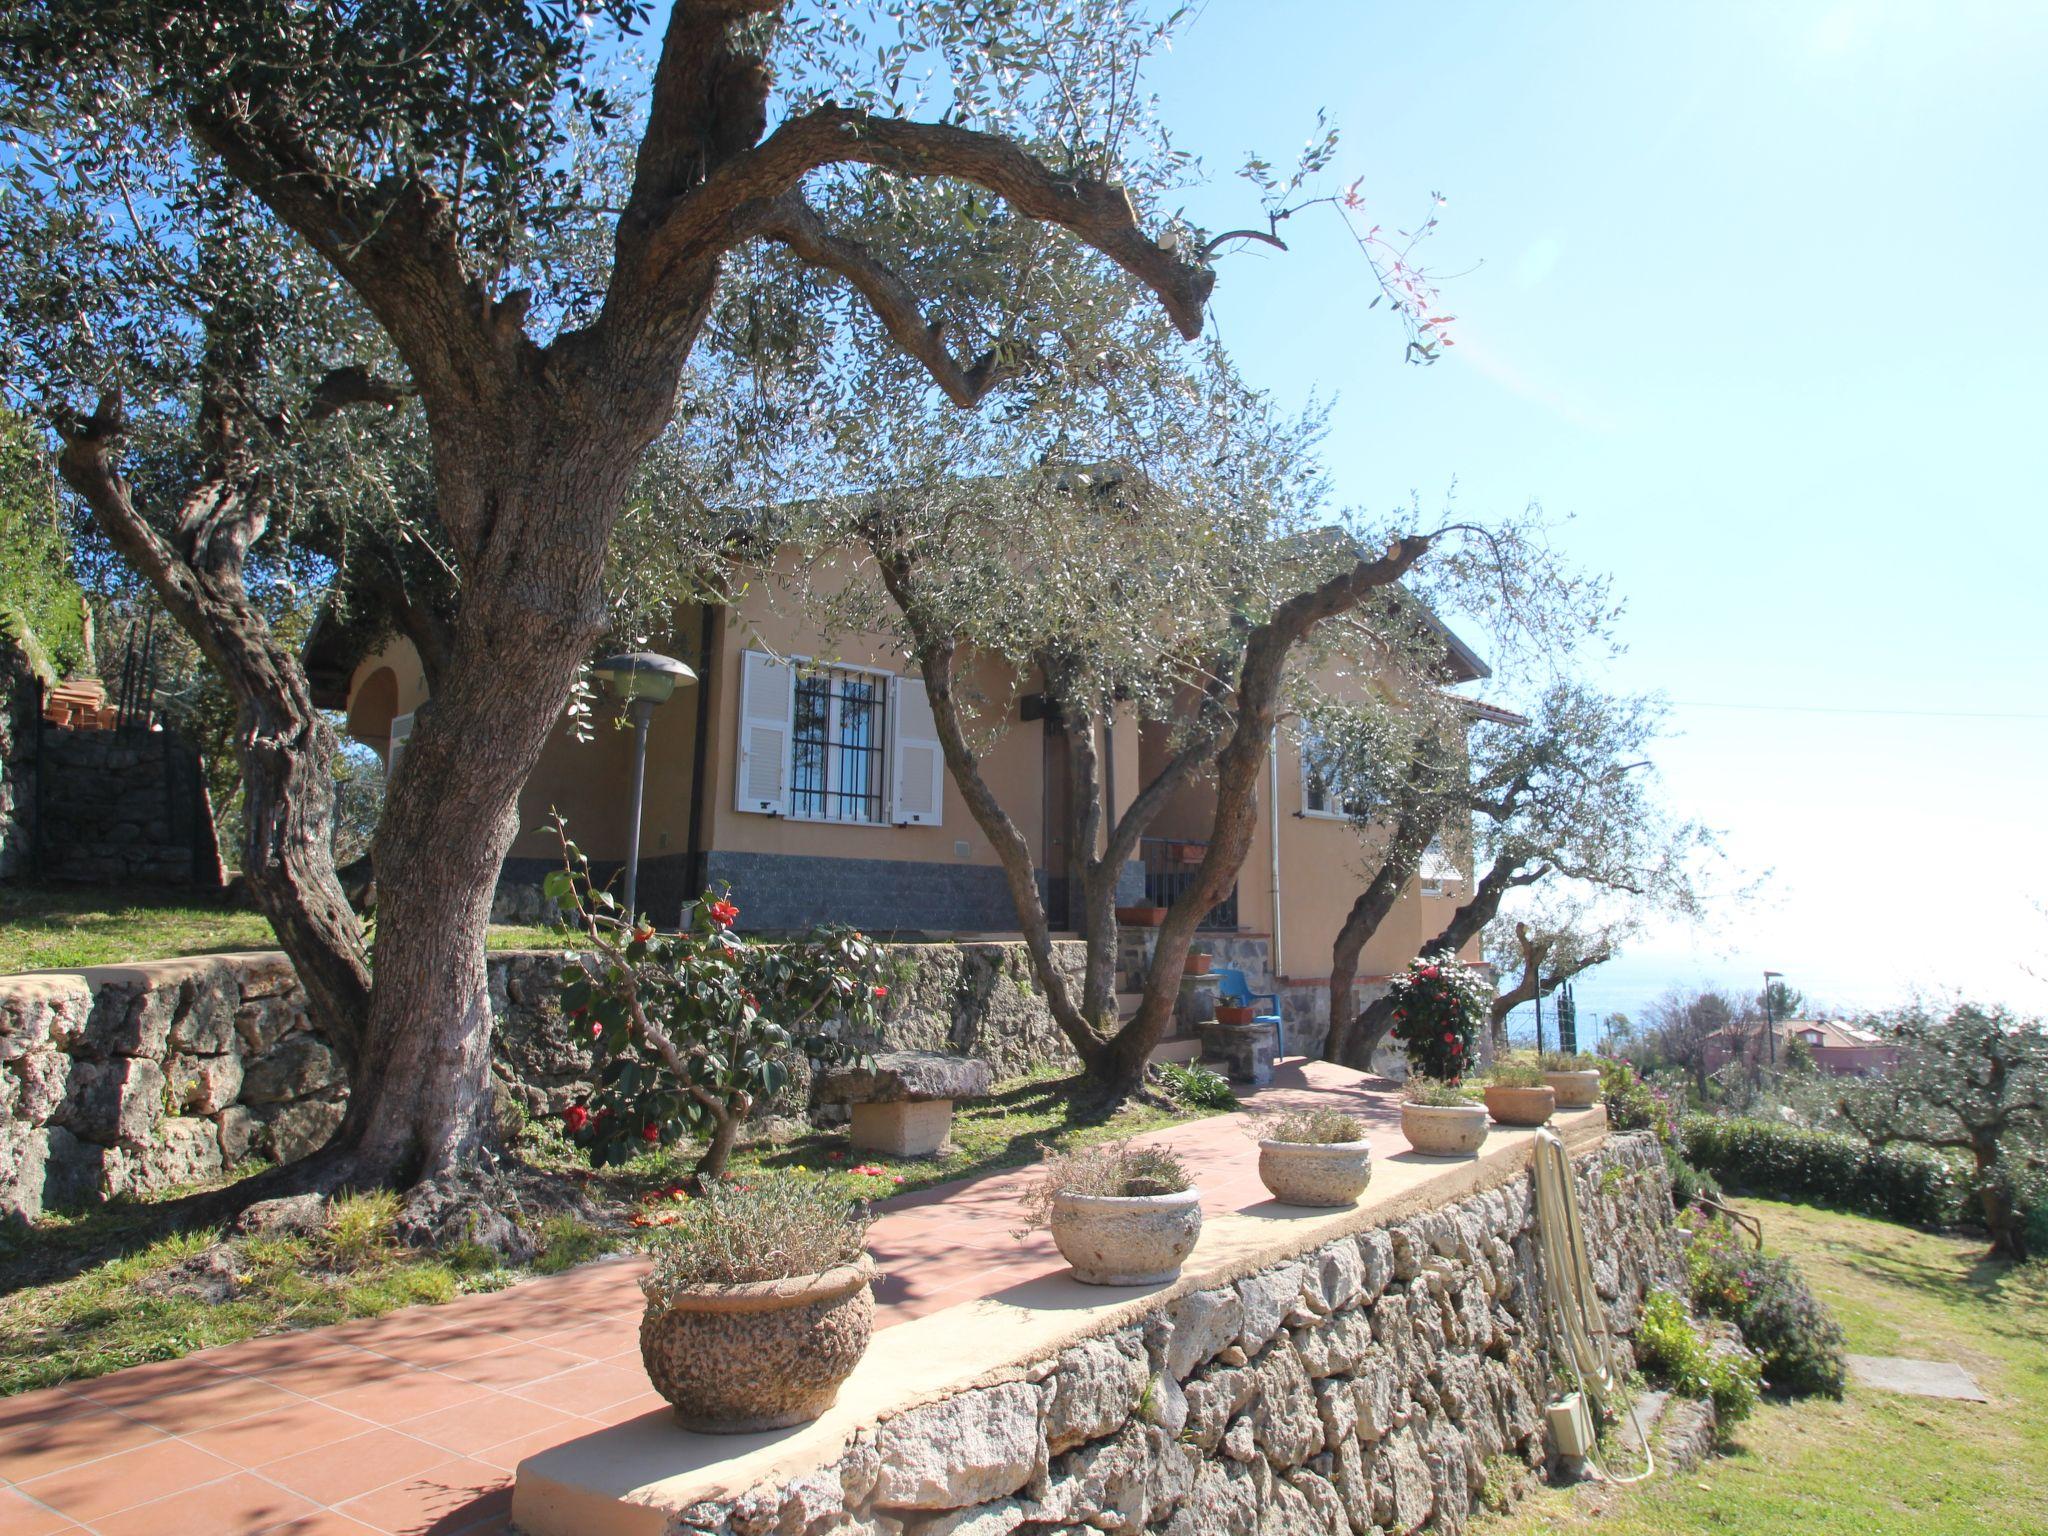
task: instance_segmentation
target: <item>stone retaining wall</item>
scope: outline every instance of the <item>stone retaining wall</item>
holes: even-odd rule
[[[215,1176],[252,1155],[285,1161],[317,1148],[340,1122],[347,1089],[341,1058],[310,1025],[296,977],[283,955],[270,952],[0,977],[0,1215],[33,1219],[46,1208],[72,1208],[117,1195],[149,1193]],[[874,1048],[942,1048],[987,1059],[1000,1079],[1075,1060],[1031,981],[1021,944],[890,946],[891,1006]],[[494,1070],[512,1100],[529,1116],[557,1115],[582,1092],[592,1067],[588,1048],[564,1029],[553,998],[560,955],[544,951],[503,951],[488,957],[489,984],[496,1023]],[[1078,978],[1083,958],[1078,943],[1061,945],[1059,960]]]
[[[1008,1378],[910,1409],[859,1431],[847,1451],[824,1469],[684,1509],[666,1523],[671,1536],[1084,1536],[1103,1531],[1195,1536],[1370,1536],[1463,1529],[1486,1487],[1521,1488],[1549,1456],[1544,1408],[1557,1390],[1542,1312],[1532,1178],[1525,1172],[1501,1186],[1424,1214],[1329,1243],[1229,1284],[1178,1296],[1139,1321],[1019,1368]],[[1577,1164],[1576,1181],[1601,1299],[1616,1330],[1633,1331],[1648,1288],[1678,1286],[1683,1276],[1663,1162],[1652,1137],[1616,1137]]]

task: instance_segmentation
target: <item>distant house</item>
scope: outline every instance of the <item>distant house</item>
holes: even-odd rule
[[[1782,1062],[1792,1042],[1798,1041],[1809,1051],[1818,1070],[1834,1076],[1874,1076],[1890,1071],[1897,1063],[1898,1049],[1874,1032],[1841,1021],[1821,1019],[1795,1019],[1776,1022],[1776,1059]],[[1706,1039],[1706,1069],[1711,1074],[1738,1060],[1750,1063],[1769,1058],[1767,1037],[1760,1019],[1721,1031]]]

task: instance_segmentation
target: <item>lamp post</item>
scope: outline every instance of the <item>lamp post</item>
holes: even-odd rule
[[[1776,1059],[1772,987],[1773,980],[1782,978],[1783,973],[1768,969],[1763,972],[1764,980],[1764,992],[1763,997],[1766,1019],[1766,1033],[1767,1049],[1771,1063],[1774,1067]]]
[[[602,677],[608,692],[626,704],[635,734],[633,770],[623,898],[629,921],[637,916],[636,895],[648,730],[654,708],[671,697],[677,687],[697,681],[693,669],[673,658],[646,651],[616,654],[599,661],[593,669]]]

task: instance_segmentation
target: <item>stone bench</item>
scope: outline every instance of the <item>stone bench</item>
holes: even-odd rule
[[[987,1061],[932,1051],[894,1051],[877,1054],[862,1064],[828,1069],[819,1078],[817,1091],[819,1099],[851,1106],[851,1140],[856,1147],[899,1157],[933,1156],[947,1149],[954,1099],[984,1097],[992,1088],[993,1074]]]

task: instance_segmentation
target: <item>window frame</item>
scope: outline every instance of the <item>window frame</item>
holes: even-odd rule
[[[893,827],[892,771],[896,748],[892,698],[897,672],[870,664],[820,661],[813,656],[792,654],[780,659],[793,670],[788,721],[790,761],[789,781],[784,788],[783,819],[821,825],[880,828]],[[798,789],[798,762],[797,707],[807,674],[860,674],[877,679],[879,695],[873,703],[878,717],[877,788],[871,797],[876,806],[874,820],[796,810],[800,794],[807,796],[813,792]],[[829,807],[834,798],[846,799],[844,793],[834,787],[841,713],[836,705],[827,711],[823,766],[825,783],[815,794]],[[841,698],[835,689],[828,696],[836,702]]]

